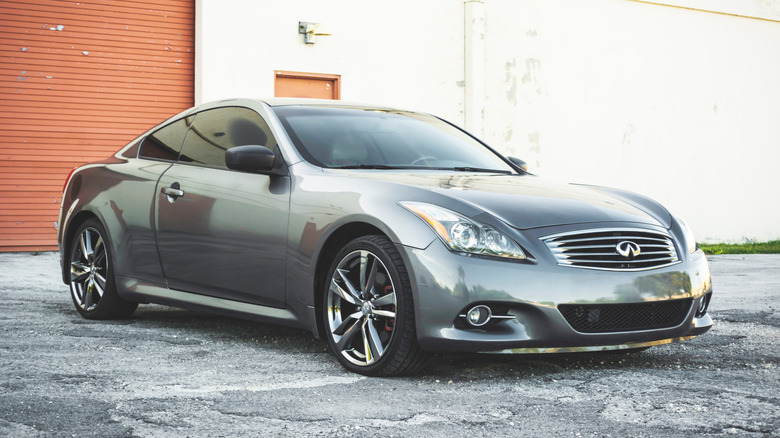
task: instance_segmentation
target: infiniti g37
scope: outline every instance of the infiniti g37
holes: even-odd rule
[[[326,341],[340,363],[349,370],[368,375],[401,375],[418,371],[434,351],[530,353],[641,349],[691,338],[707,331],[713,323],[707,311],[711,293],[710,269],[688,226],[659,204],[640,195],[611,188],[557,183],[529,174],[520,159],[507,158],[456,126],[430,115],[388,108],[349,105],[338,102],[240,99],[212,103],[186,110],[137,138],[108,159],[80,167],[70,174],[64,190],[58,235],[64,276],[77,311],[86,319],[129,318],[140,302],[201,309],[305,329]]]

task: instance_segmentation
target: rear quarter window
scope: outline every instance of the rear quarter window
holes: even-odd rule
[[[188,128],[188,119],[184,118],[174,122],[159,129],[146,137],[142,143],[139,155],[142,158],[169,161],[176,161]]]

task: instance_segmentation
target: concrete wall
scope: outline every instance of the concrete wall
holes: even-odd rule
[[[341,99],[435,111],[444,118],[462,120],[464,39],[463,34],[464,7],[462,1],[442,0],[397,0],[380,2],[301,0],[281,2],[245,0],[198,0],[198,46],[195,54],[201,61],[200,74],[196,73],[196,101],[202,102],[229,97],[274,97],[274,70],[340,74],[342,80]],[[317,44],[305,45],[297,32],[299,21],[321,22],[332,35],[318,37]]]
[[[660,201],[689,222],[701,242],[780,239],[780,183],[774,173],[780,158],[780,4],[777,0],[667,0],[662,3],[625,0],[487,0],[475,10],[462,0],[361,2],[354,0],[333,3],[310,0],[279,2],[240,0],[197,0],[196,98],[198,102],[236,96],[259,97],[273,96],[274,69],[342,75],[342,98],[428,111],[465,126],[467,66],[473,78],[483,78],[484,98],[467,100],[482,107],[468,114],[482,116],[478,123],[469,123],[485,141],[504,152],[525,159],[537,174],[567,181],[613,186],[639,192]],[[316,45],[304,45],[296,30],[298,21],[322,22],[333,35],[320,37]],[[484,14],[484,48],[467,25],[474,13]],[[466,52],[466,39],[479,50]]]
[[[780,152],[780,26],[777,2],[717,2],[724,14],[631,1],[619,0],[492,2],[486,1],[487,88],[484,138],[504,151],[524,158],[538,174],[570,181],[619,187],[645,194],[657,200],[687,220],[701,241],[767,240],[780,238],[780,185],[777,175]],[[753,13],[767,19],[753,19],[728,14]],[[701,2],[677,2],[684,7],[701,6]],[[744,3],[759,5],[749,10]]]

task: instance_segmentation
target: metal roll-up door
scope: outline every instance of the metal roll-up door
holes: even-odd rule
[[[84,2],[49,0],[0,0],[0,251],[39,251],[57,249],[55,228],[63,184],[70,170],[81,164],[107,157],[144,131],[168,117],[194,104],[194,0],[93,0]]]

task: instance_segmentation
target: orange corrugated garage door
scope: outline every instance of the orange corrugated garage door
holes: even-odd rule
[[[71,169],[83,163],[107,157],[136,136],[160,121],[193,105],[194,37],[194,0],[99,0],[77,1],[38,0],[0,1],[0,251],[35,251],[56,249],[56,222],[63,183]]]

